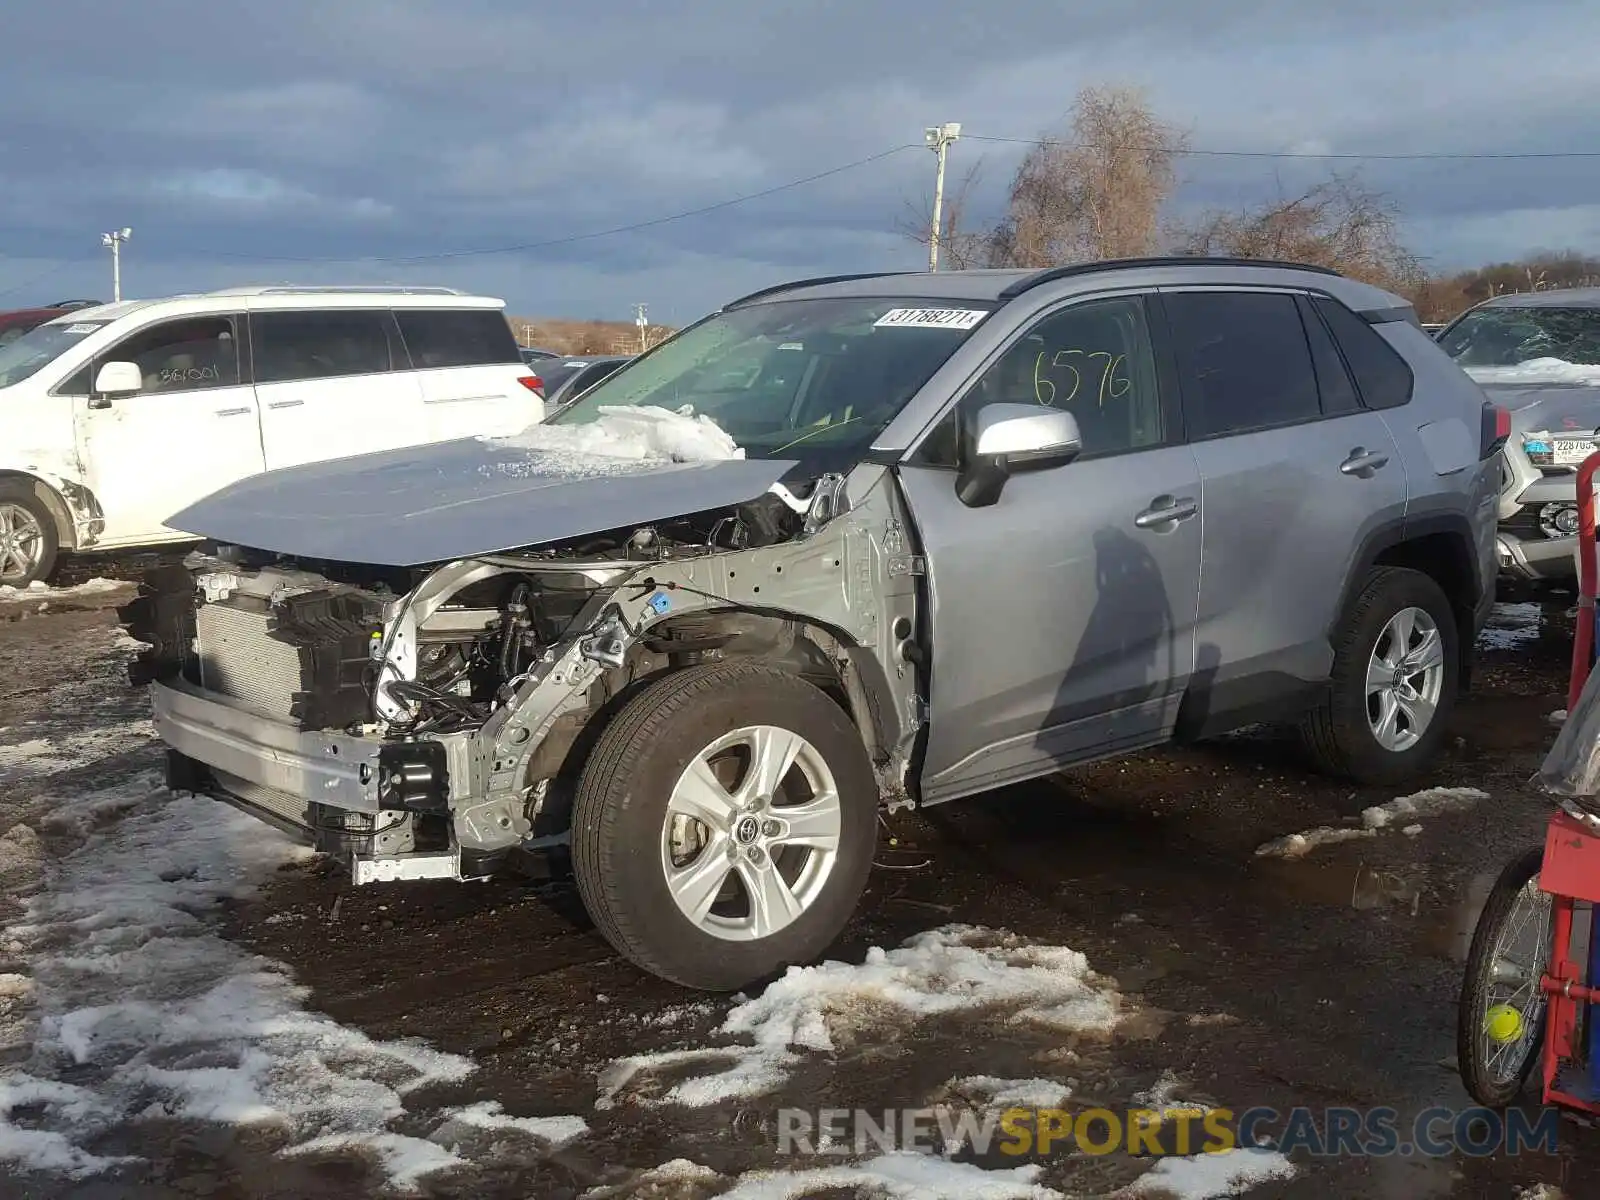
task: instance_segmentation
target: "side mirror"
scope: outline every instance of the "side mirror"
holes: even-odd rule
[[[992,404],[978,410],[971,448],[955,484],[958,498],[969,507],[983,507],[996,503],[1007,479],[1014,473],[1052,468],[1068,464],[1082,452],[1081,434],[1074,416],[1068,411],[1030,404]]]
[[[125,361],[108,361],[101,366],[95,378],[92,392],[98,397],[128,396],[140,392],[143,387],[143,374],[136,363]]]

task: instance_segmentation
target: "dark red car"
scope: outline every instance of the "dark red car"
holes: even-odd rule
[[[5,311],[0,311],[0,347],[8,344],[35,327],[73,310],[94,303],[74,301],[42,308]]]

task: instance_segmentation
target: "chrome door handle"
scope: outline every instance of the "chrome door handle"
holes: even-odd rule
[[[1356,447],[1340,465],[1339,470],[1346,475],[1366,477],[1385,466],[1389,460],[1387,454],[1380,452],[1369,452],[1361,447]]]
[[[1191,497],[1174,498],[1170,496],[1160,496],[1153,501],[1150,507],[1137,514],[1134,519],[1135,526],[1141,529],[1148,529],[1170,524],[1187,519],[1196,515],[1198,508],[1197,502]]]
[[[269,403],[268,408],[274,410],[303,406],[305,402],[299,399],[294,399]]]
[[[252,410],[248,407],[235,407],[215,410],[215,415],[224,417],[238,415],[244,415],[249,414]]]

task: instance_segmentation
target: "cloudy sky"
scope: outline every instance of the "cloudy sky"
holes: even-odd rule
[[[12,7],[0,39],[0,308],[110,294],[109,263],[99,233],[129,224],[124,292],[151,295],[249,282],[436,282],[503,295],[516,313],[628,319],[640,300],[657,320],[681,324],[740,292],[808,273],[916,266],[925,253],[895,231],[930,188],[934,158],[921,144],[923,126],[953,120],[988,138],[1027,138],[1059,123],[1082,85],[1137,83],[1198,150],[1387,155],[1600,152],[1600,7],[1566,0],[1292,3],[1285,0],[1000,0],[988,5],[937,0],[584,0],[278,0],[254,5],[203,0],[52,0]],[[1600,153],[1591,158],[1365,161],[1361,176],[1402,204],[1411,245],[1443,268],[1550,247],[1600,251]],[[1260,201],[1354,162],[1195,156],[1183,161],[1181,205],[1196,208]],[[994,209],[1023,146],[966,138],[952,149],[952,176],[983,160],[978,203]],[[758,192],[911,144],[874,162],[741,204],[624,233],[584,237]]]

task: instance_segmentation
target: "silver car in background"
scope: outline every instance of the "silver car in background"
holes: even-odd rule
[[[1600,287],[1497,296],[1461,315],[1437,336],[1438,343],[1511,417],[1511,433],[1501,457],[1498,551],[1502,578],[1511,585],[1573,583],[1578,519],[1575,486],[1576,467],[1595,450],[1600,428]]]

